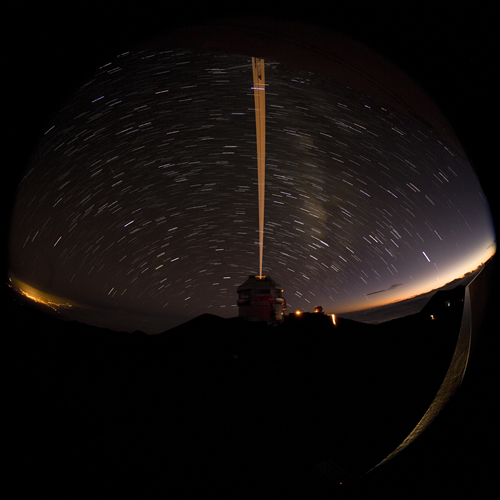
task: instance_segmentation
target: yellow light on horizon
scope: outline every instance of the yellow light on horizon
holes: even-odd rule
[[[9,280],[13,289],[26,298],[38,304],[44,305],[56,311],[62,308],[71,308],[74,304],[67,299],[44,292],[20,280],[10,273],[9,276]]]

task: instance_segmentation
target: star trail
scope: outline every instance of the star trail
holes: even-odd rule
[[[42,137],[18,190],[11,231],[11,272],[19,281],[90,308],[153,316],[190,318],[206,312],[226,317],[237,316],[236,288],[249,276],[259,273],[257,152],[251,56],[179,49],[175,50],[140,50],[123,53],[97,70],[56,115]],[[263,271],[282,285],[290,309],[310,310],[319,304],[330,314],[372,307],[436,289],[483,263],[495,252],[495,234],[486,198],[468,160],[433,134],[425,125],[400,114],[375,99],[326,78],[266,59],[266,175]]]

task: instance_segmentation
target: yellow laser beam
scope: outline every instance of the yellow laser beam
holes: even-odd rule
[[[252,57],[253,80],[254,84],[253,88],[254,92],[256,127],[257,149],[258,175],[259,218],[259,276],[262,276],[264,222],[265,186],[265,83],[264,60],[259,58]]]

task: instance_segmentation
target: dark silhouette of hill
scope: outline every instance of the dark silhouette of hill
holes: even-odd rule
[[[159,335],[121,333],[72,322],[65,322],[15,302],[11,304],[15,320],[16,402],[22,434],[23,468],[44,481],[56,475],[72,481],[125,480],[131,476],[149,481],[161,477],[165,491],[175,494],[195,494],[201,491],[244,491],[254,496],[266,492],[313,492],[317,497],[328,492],[340,481],[328,482],[329,477],[339,478],[337,466],[346,471],[345,482],[361,476],[391,452],[411,432],[432,401],[452,360],[462,316],[464,287],[436,293],[421,313],[375,326],[342,319],[336,328],[328,316],[317,314],[303,315],[301,319],[289,318],[278,328],[205,314]]]

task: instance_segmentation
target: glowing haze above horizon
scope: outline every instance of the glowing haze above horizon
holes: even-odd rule
[[[258,214],[256,137],[250,56],[178,49],[130,51],[100,67],[53,119],[42,138],[18,190],[10,234],[10,266],[13,288],[58,307],[71,303],[77,319],[122,330],[125,317],[127,330],[158,331],[207,312],[226,317],[237,316],[236,289],[248,276],[258,274]],[[320,304],[328,314],[361,310],[405,299],[433,290],[477,268],[496,252],[495,232],[488,203],[469,161],[422,124],[400,114],[376,100],[326,78],[271,61],[266,61],[266,191],[263,272],[282,285],[289,309],[311,310]]]

